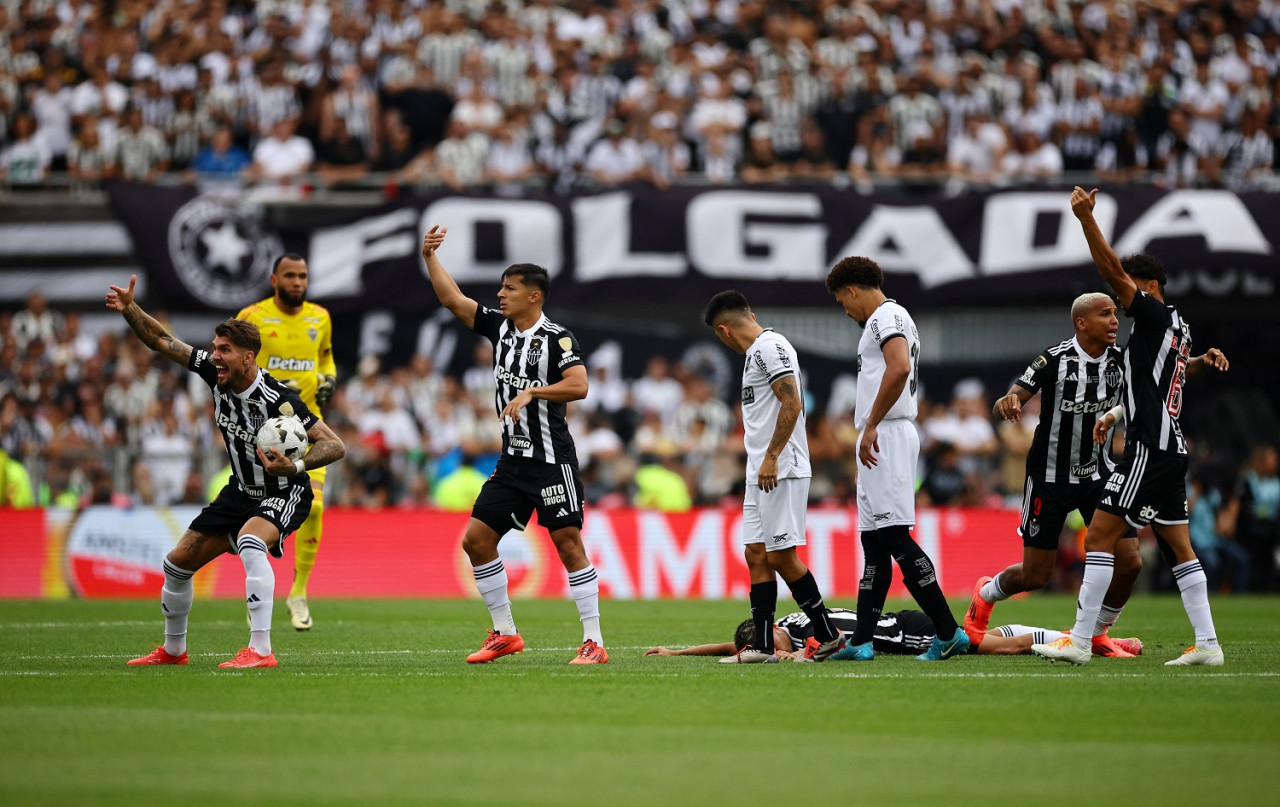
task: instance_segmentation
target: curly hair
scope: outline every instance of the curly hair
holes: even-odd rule
[[[737,651],[740,652],[745,648],[753,643],[754,639],[754,624],[753,619],[749,618],[738,625],[734,634],[734,644]]]
[[[852,285],[864,288],[877,289],[882,288],[884,277],[883,271],[875,261],[869,258],[858,256],[850,256],[844,258],[833,267],[827,276],[826,283],[827,290],[834,294],[837,290],[846,286]]]
[[[1161,260],[1152,255],[1145,253],[1137,253],[1121,259],[1121,266],[1130,277],[1147,280],[1156,280],[1161,290],[1165,288],[1167,281],[1167,272]]]

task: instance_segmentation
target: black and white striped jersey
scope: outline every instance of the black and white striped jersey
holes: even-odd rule
[[[929,649],[936,632],[933,623],[923,612],[916,610],[905,610],[898,612],[882,613],[873,635],[873,647],[877,653],[904,653],[915,654]],[[804,648],[806,640],[814,635],[814,629],[808,616],[802,612],[796,612],[780,618],[775,624],[790,636],[793,651],[799,651]],[[833,628],[847,636],[853,636],[857,626],[857,611],[841,608],[831,608],[828,613],[828,618]]]
[[[531,387],[551,385],[561,380],[566,369],[584,364],[580,346],[571,332],[541,316],[533,326],[522,332],[499,311],[480,305],[477,309],[472,331],[489,339],[494,345],[495,408],[498,414],[522,391]],[[530,458],[551,464],[577,464],[576,449],[568,429],[566,418],[566,404],[536,399],[521,412],[518,422],[509,420],[503,423],[503,453],[510,456]]]
[[[268,475],[257,458],[256,432],[269,418],[280,416],[282,406],[287,403],[292,406],[291,414],[297,418],[308,432],[319,420],[308,408],[297,394],[261,368],[251,385],[244,392],[224,391],[217,386],[215,369],[208,350],[193,349],[187,368],[202,378],[213,393],[215,422],[223,436],[232,469],[232,478],[246,494],[254,498],[261,498],[287,491],[294,485],[310,485],[307,473],[285,477]]]
[[[1192,343],[1189,326],[1174,308],[1138,290],[1126,312],[1134,321],[1123,361],[1125,385],[1126,449],[1137,441],[1156,451],[1188,454],[1179,422],[1186,368],[1191,356]]]
[[[1123,351],[1111,345],[1096,359],[1087,354],[1075,338],[1068,340],[1049,348],[1034,360],[1014,384],[1032,393],[1040,392],[1042,396],[1040,418],[1027,459],[1027,475],[1042,482],[1075,484],[1096,481],[1109,474],[1114,466],[1106,447],[1097,446],[1092,439],[1095,422],[1119,402],[1121,392]]]

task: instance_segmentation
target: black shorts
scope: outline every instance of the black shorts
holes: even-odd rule
[[[512,529],[524,529],[536,508],[539,523],[550,532],[565,527],[581,527],[583,523],[583,490],[576,464],[550,464],[534,460],[503,455],[493,473],[485,483],[473,507],[472,516],[501,535]]]
[[[1086,524],[1090,523],[1102,489],[1103,480],[1084,481],[1078,484],[1056,483],[1047,483],[1028,476],[1025,487],[1021,521],[1018,531],[1023,539],[1024,546],[1044,550],[1058,550],[1062,530],[1067,517],[1073,510],[1079,510]]]
[[[280,531],[280,541],[269,550],[273,557],[282,557],[284,540],[304,523],[309,515],[314,495],[309,482],[293,485],[284,494],[256,499],[243,491],[233,481],[226,485],[212,503],[206,506],[190,524],[188,529],[208,535],[226,535],[234,539],[250,518],[260,517],[273,524]],[[235,541],[232,539],[232,552],[236,551]]]
[[[1140,529],[1154,522],[1167,525],[1188,524],[1188,509],[1186,492],[1186,477],[1188,469],[1188,456],[1180,454],[1156,451],[1141,443],[1126,445],[1124,457],[1105,484],[1098,509],[1124,518],[1132,527]]]

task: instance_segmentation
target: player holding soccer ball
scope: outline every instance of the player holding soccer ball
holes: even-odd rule
[[[212,352],[195,348],[175,338],[133,301],[137,276],[132,276],[127,289],[112,285],[106,297],[106,306],[120,312],[144,344],[200,376],[213,392],[215,421],[223,436],[233,473],[217,498],[193,520],[175,548],[165,558],[161,601],[165,622],[165,642],[149,654],[129,661],[129,665],[187,664],[186,639],[188,617],[194,594],[192,578],[196,572],[224,552],[238,553],[246,572],[246,597],[251,625],[250,642],[220,668],[278,667],[272,652],[270,634],[275,575],[266,554],[281,557],[281,542],[307,519],[313,495],[306,471],[335,462],[346,453],[342,441],[312,413],[293,390],[258,367],[255,360],[262,345],[257,326],[242,320],[227,320],[215,326]],[[313,446],[303,459],[291,460],[280,449],[258,447],[258,430],[274,417],[297,417]]]
[[[332,325],[329,311],[305,299],[309,280],[307,263],[301,255],[287,253],[274,262],[271,279],[275,295],[244,308],[235,317],[258,325],[263,347],[257,356],[257,364],[296,391],[308,408],[318,417],[328,404],[336,387],[336,367],[332,351]],[[309,471],[313,495],[309,515],[299,529],[295,542],[294,578],[290,592],[285,602],[293,627],[299,631],[309,630],[313,624],[307,597],[307,585],[314,566],[323,531],[324,487],[327,469],[322,467]]]

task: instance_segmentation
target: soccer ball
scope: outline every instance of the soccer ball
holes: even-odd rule
[[[300,421],[293,417],[278,417],[271,418],[257,431],[256,440],[258,447],[263,449],[274,448],[280,451],[291,461],[301,459],[306,452],[309,442],[306,432]]]

